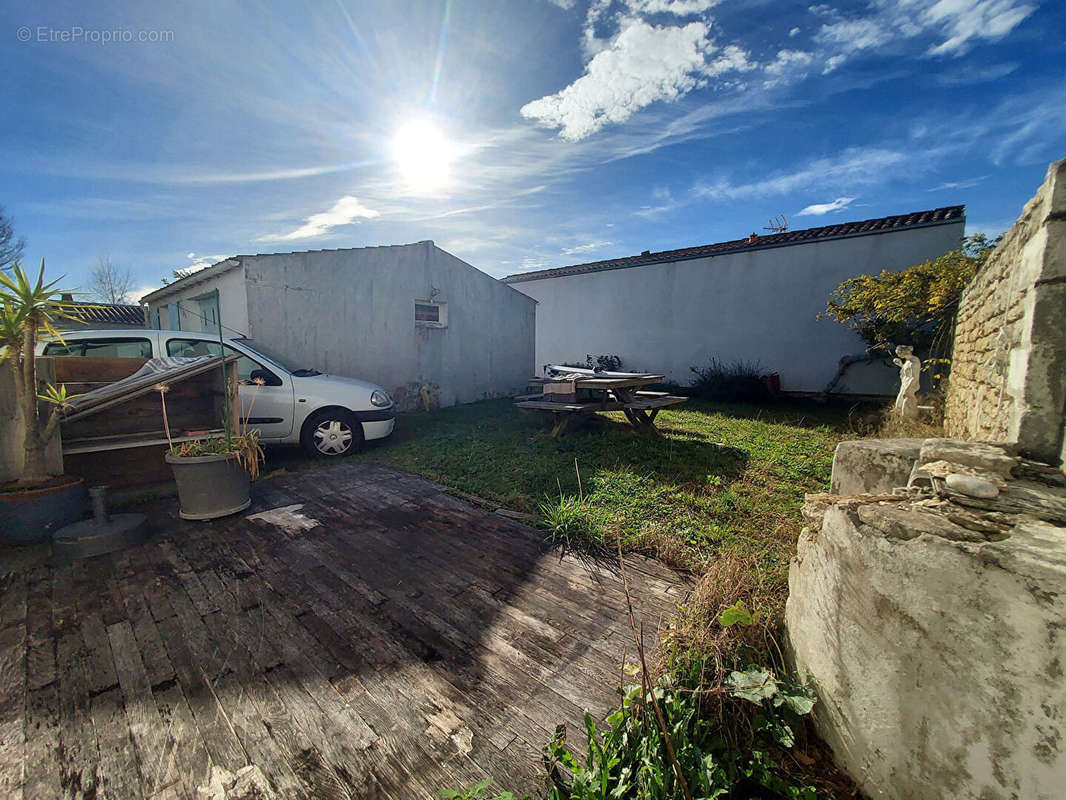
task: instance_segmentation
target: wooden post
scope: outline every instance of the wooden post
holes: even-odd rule
[[[237,361],[227,364],[225,372],[227,384],[233,388],[232,394],[227,394],[224,386],[224,400],[230,403],[229,415],[231,419],[237,420],[237,432],[241,432],[240,421],[240,408],[238,378],[237,367]]]

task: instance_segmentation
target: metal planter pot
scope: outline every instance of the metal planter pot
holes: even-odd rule
[[[31,544],[50,540],[54,531],[83,517],[87,504],[87,495],[83,478],[72,478],[69,483],[62,486],[23,491],[0,493],[0,542],[11,544]]]
[[[168,452],[164,458],[170,464],[177,485],[181,518],[189,520],[208,520],[233,514],[248,508],[250,504],[250,477],[233,454],[227,454],[180,457]]]

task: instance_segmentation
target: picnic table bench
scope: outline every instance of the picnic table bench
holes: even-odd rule
[[[657,433],[655,419],[661,409],[682,404],[687,399],[664,392],[644,390],[640,387],[662,383],[664,376],[650,373],[617,373],[597,374],[590,370],[574,369],[571,375],[532,378],[531,383],[543,385],[543,393],[519,396],[514,403],[519,410],[550,412],[556,416],[551,435],[558,437],[584,422],[589,414],[621,410],[633,428],[639,432]],[[583,390],[588,399],[579,399],[578,390]],[[563,385],[565,392],[551,391]]]

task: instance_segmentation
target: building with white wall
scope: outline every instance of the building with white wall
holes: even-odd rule
[[[915,213],[748,238],[721,243],[512,275],[502,279],[537,301],[536,364],[583,362],[587,354],[620,356],[624,369],[651,370],[684,385],[692,380],[691,366],[706,366],[713,356],[724,362],[758,362],[765,373],[778,372],[783,391],[822,392],[837,373],[841,357],[864,353],[866,345],[858,336],[834,320],[817,318],[833,290],[844,280],[854,276],[900,270],[959,248],[966,224],[963,205]],[[899,374],[890,363],[852,365],[837,388],[842,392],[858,394],[894,394]]]
[[[258,348],[292,368],[309,368],[369,380],[388,389],[400,408],[454,404],[514,394],[524,387],[534,368],[535,301],[438,247],[431,240],[405,245],[236,256],[183,278],[145,297],[151,328],[216,331],[220,319],[225,336],[248,336]]]

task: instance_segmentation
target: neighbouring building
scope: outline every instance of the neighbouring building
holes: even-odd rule
[[[963,205],[906,214],[748,238],[720,243],[511,275],[502,280],[537,300],[536,364],[584,361],[587,354],[620,356],[624,367],[665,373],[668,379],[685,385],[692,379],[691,366],[706,366],[713,357],[725,362],[758,362],[764,372],[779,374],[783,391],[822,392],[836,376],[842,357],[865,353],[865,345],[857,335],[833,320],[817,318],[833,290],[848,277],[903,269],[959,247],[966,223]],[[899,372],[888,362],[852,364],[837,386],[838,391],[857,394],[895,394]]]
[[[518,393],[534,372],[535,301],[427,241],[404,245],[235,256],[176,281],[144,297],[151,328],[201,331],[222,329],[226,336],[251,338],[258,349],[293,368],[310,367],[332,373],[370,380],[388,389],[401,409],[461,403]]]
[[[56,323],[56,327],[61,330],[147,328],[144,308],[138,305],[72,301],[71,295],[64,295],[63,300],[69,304],[66,310],[74,319],[60,318]]]

